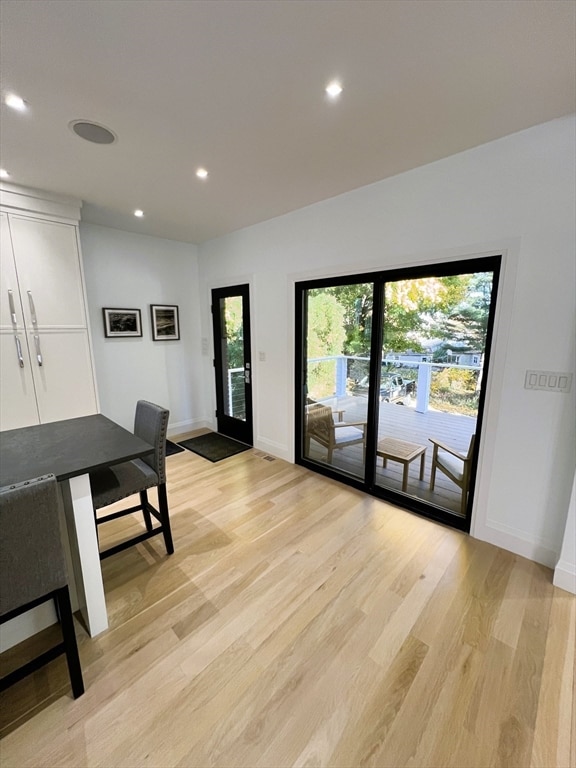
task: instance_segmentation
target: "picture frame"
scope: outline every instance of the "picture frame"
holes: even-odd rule
[[[179,309],[177,305],[151,305],[152,338],[154,341],[180,340],[179,317]]]
[[[112,338],[142,337],[141,309],[117,308],[103,308],[103,315],[105,338]]]

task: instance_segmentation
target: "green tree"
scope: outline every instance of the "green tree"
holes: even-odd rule
[[[342,352],[347,355],[368,355],[370,351],[372,325],[373,293],[374,287],[372,283],[354,284],[340,286],[335,286],[325,289],[328,293],[336,298],[343,310],[343,326],[345,330],[345,340]]]
[[[312,289],[308,295],[307,332],[307,359],[343,354],[346,337],[346,331],[344,325],[345,310],[335,297],[322,289]],[[331,361],[320,361],[308,364],[308,394],[316,399],[334,395],[335,378],[335,361]]]
[[[346,333],[344,320],[345,314],[345,309],[334,296],[321,289],[314,289],[308,295],[308,320],[307,353],[308,358],[342,354],[346,338]]]
[[[228,297],[225,299],[224,316],[224,324],[226,333],[227,345],[227,360],[228,368],[239,368],[244,366],[243,318],[242,313],[243,309],[241,296]]]
[[[493,272],[460,276],[467,279],[466,292],[460,301],[447,313],[435,313],[431,329],[437,338],[444,339],[445,343],[438,349],[438,356],[442,356],[450,346],[456,346],[459,352],[483,352],[485,348],[493,281]]]
[[[383,354],[407,351],[423,352],[422,339],[437,337],[438,323],[433,322],[435,318],[446,318],[465,297],[470,275],[421,278],[385,283],[385,312]]]
[[[425,339],[439,339],[445,342],[440,349],[445,351],[452,343],[464,351],[484,350],[492,286],[492,272],[436,277],[419,278],[385,283],[384,311],[385,315],[383,349],[384,355],[408,351],[422,352]],[[360,283],[310,290],[309,295],[308,322],[308,358],[336,354],[355,356],[368,356],[370,352],[372,325],[374,283]]]

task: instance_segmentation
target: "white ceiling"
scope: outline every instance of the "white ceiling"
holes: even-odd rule
[[[0,159],[14,183],[78,197],[84,201],[83,220],[172,239],[198,243],[575,111],[575,3],[570,0],[107,0],[2,0],[0,17],[2,93],[15,92],[30,103],[25,115],[2,105]],[[99,146],[78,139],[67,126],[73,119],[87,119],[110,127],[119,137],[115,145]],[[345,89],[337,103],[327,100],[323,87],[334,78],[340,78]],[[197,166],[205,166],[211,174],[205,183],[194,177]],[[133,217],[135,207],[145,210],[144,220]]]

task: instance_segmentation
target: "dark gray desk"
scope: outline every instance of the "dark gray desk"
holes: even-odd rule
[[[52,472],[61,481],[111,465],[143,456],[154,451],[152,446],[106,417],[99,414],[0,432],[0,486],[8,485]]]
[[[52,472],[59,480],[62,496],[77,598],[92,637],[108,628],[108,623],[89,479],[89,472],[146,455],[154,451],[152,446],[102,415],[93,415],[78,418],[0,432],[0,486],[8,485]]]

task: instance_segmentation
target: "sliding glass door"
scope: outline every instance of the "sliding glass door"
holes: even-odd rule
[[[304,304],[305,322],[305,355],[302,371],[305,396],[303,456],[316,462],[334,468],[350,476],[363,479],[365,474],[366,442],[368,418],[368,399],[371,350],[374,283],[369,282],[303,289],[301,297]],[[350,381],[358,382],[351,399]]]
[[[297,462],[425,515],[465,530],[469,528],[476,473],[476,460],[481,433],[484,389],[488,367],[500,256],[421,268],[302,283],[296,285],[297,319]]]

